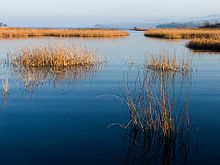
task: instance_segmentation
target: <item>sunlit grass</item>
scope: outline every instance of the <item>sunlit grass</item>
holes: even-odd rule
[[[125,102],[127,106],[129,117],[126,125],[119,125],[128,130],[129,140],[128,156],[131,152],[135,153],[135,160],[142,162],[148,163],[152,161],[155,164],[177,164],[177,162],[181,160],[183,162],[187,161],[190,137],[191,121],[188,114],[188,83],[186,78],[181,76],[185,76],[184,71],[178,72],[174,72],[170,71],[165,73],[160,70],[151,70],[145,68],[143,72],[143,76],[139,74],[137,76],[137,80],[134,85],[126,81],[125,88],[125,93],[126,97]],[[173,77],[173,73],[178,74]],[[155,163],[156,160],[160,163]]]
[[[103,58],[99,58],[96,52],[92,50],[89,50],[85,47],[73,45],[74,46],[65,46],[60,44],[56,44],[54,45],[46,45],[48,46],[42,45],[38,46],[26,47],[18,48],[16,52],[11,54],[11,61],[12,65],[24,67],[47,68],[57,68],[70,67],[80,65],[92,65],[96,63],[102,59]]]
[[[192,64],[188,61],[187,61],[183,58],[181,62],[178,62],[175,55],[172,57],[164,52],[160,52],[162,53],[159,55],[152,55],[149,60],[146,60],[146,62],[145,67],[149,69],[164,71],[164,72],[173,71],[175,72],[180,71],[191,70],[192,68]]]
[[[201,50],[219,51],[220,51],[220,38],[218,39],[208,39],[202,38],[204,39],[194,39],[190,41],[187,45],[187,47],[194,49]]]
[[[92,79],[95,75],[97,71],[101,71],[103,64],[103,57],[98,53],[92,49],[77,45],[63,45],[58,43],[51,45],[36,45],[28,47],[22,47],[18,48],[10,54],[10,63],[12,66],[12,70],[15,77],[21,77],[24,81],[27,88],[31,90],[36,89],[40,86],[43,87],[45,83],[52,80],[54,87],[58,85],[63,80],[74,85],[80,80],[84,80],[88,78]]]
[[[129,34],[128,32],[119,30],[109,29],[49,29],[35,28],[37,29],[31,28],[17,28],[1,27],[0,30],[0,38],[19,38],[38,37],[113,37],[128,36]]]
[[[203,38],[209,38],[216,39],[220,38],[220,29],[212,29],[190,28],[171,28],[169,29],[148,29],[145,34],[145,36],[150,37],[154,37],[168,39],[186,39]]]

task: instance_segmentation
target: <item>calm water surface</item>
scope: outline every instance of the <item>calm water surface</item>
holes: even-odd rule
[[[1,80],[9,79],[9,96],[4,96],[1,90],[0,99],[0,164],[4,165],[19,164],[111,164],[140,164],[132,160],[133,155],[126,156],[129,149],[129,141],[125,130],[118,126],[114,126],[107,128],[111,123],[126,123],[128,115],[126,107],[117,96],[124,97],[123,93],[125,78],[128,78],[130,84],[135,82],[137,75],[137,68],[153,53],[159,53],[163,50],[169,52],[175,53],[178,59],[184,58],[188,59],[192,59],[193,66],[192,79],[192,87],[190,88],[189,109],[189,113],[193,123],[192,126],[191,149],[189,152],[188,164],[219,164],[220,158],[220,88],[220,53],[194,53],[185,47],[187,41],[181,40],[172,41],[148,38],[144,37],[142,32],[131,32],[131,36],[115,39],[52,38],[25,39],[13,40],[0,40],[0,58],[3,59],[7,58],[7,53],[21,46],[29,46],[33,44],[45,44],[60,43],[85,45],[89,48],[95,49],[102,54],[107,61],[101,68],[96,68],[89,72],[85,70],[81,70],[77,77],[68,79],[68,75],[58,79],[51,76],[46,77],[43,83],[26,85],[22,73],[14,72],[12,68],[1,65],[1,72],[0,76]],[[135,65],[130,69],[127,64],[131,60]]]

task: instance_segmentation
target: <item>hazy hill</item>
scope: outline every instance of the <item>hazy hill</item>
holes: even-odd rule
[[[97,24],[96,23],[95,28],[99,28],[112,29],[119,29],[126,30],[134,27],[143,28],[154,28],[159,24],[157,23],[116,23],[114,24]]]
[[[215,15],[210,15],[198,17],[189,18],[181,20],[184,22],[192,22],[201,23],[207,21],[214,22],[219,21],[220,23],[220,14],[213,14]]]
[[[213,14],[215,15],[210,15],[198,17],[195,17],[183,19],[169,20],[170,19],[158,20],[153,20],[147,21],[144,23],[122,23],[104,24],[99,24],[95,25],[95,28],[118,29],[128,29],[136,27],[139,28],[182,28],[187,27],[194,28],[202,26],[203,23],[207,21],[210,21],[211,23],[220,22],[220,14]]]

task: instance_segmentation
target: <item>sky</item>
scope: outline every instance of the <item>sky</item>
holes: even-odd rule
[[[216,14],[220,14],[220,0],[146,0],[0,0],[0,22],[6,23],[10,26],[17,26],[22,27],[26,26],[47,27],[70,27],[93,26],[96,24],[125,23],[144,23],[150,21],[157,21],[169,19],[178,19],[195,17]]]

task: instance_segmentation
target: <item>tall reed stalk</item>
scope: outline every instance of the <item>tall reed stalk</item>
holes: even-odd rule
[[[151,164],[185,164],[187,161],[189,145],[191,122],[188,115],[188,94],[186,93],[182,94],[184,83],[182,85],[176,84],[178,77],[185,75],[179,72],[174,72],[178,76],[173,78],[173,73],[169,72],[164,72],[161,70],[154,70],[144,69],[143,75],[138,74],[136,85],[129,86],[127,82],[125,86],[126,102],[127,108],[129,112],[129,119],[128,124],[123,128],[127,128],[130,136],[129,148],[127,158],[130,157],[132,152],[137,153],[133,155],[136,163]],[[135,151],[139,148],[142,151]]]

